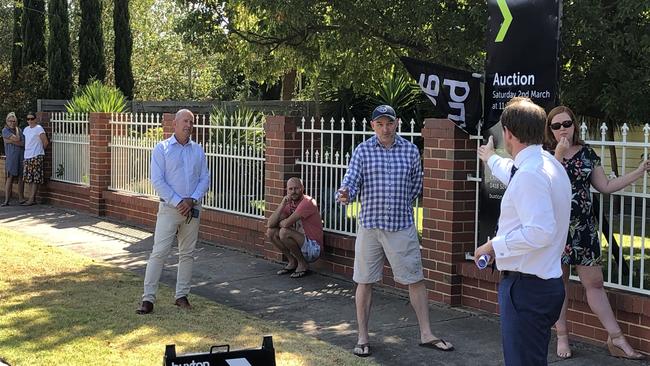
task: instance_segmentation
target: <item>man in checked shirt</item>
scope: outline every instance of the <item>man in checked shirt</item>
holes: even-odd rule
[[[356,242],[353,279],[357,284],[355,299],[358,327],[358,341],[354,349],[354,354],[361,357],[370,356],[368,326],[373,284],[381,280],[384,258],[388,259],[397,282],[408,286],[410,301],[417,316],[420,332],[420,346],[443,351],[453,351],[453,345],[433,335],[430,327],[428,303],[423,273],[419,240],[413,217],[412,203],[422,190],[422,172],[418,147],[396,134],[397,120],[394,109],[387,105],[380,105],[373,111],[371,125],[376,135],[356,146],[347,171],[336,198],[343,206],[359,195],[361,204]]]

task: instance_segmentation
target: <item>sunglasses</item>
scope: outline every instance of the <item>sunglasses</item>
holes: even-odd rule
[[[568,128],[572,126],[574,122],[571,120],[566,120],[566,121],[554,123],[550,124],[550,128],[553,130],[558,130],[562,127]]]
[[[34,120],[37,118],[33,117],[27,117],[26,120]]]

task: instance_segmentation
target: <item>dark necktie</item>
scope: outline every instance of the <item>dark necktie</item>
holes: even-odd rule
[[[518,169],[514,164],[513,165],[510,172],[510,180],[512,180],[513,176],[514,176]]]

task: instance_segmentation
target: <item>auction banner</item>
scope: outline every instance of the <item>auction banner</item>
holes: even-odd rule
[[[488,0],[488,16],[486,74],[484,97],[484,137],[493,136],[496,150],[498,155],[510,157],[504,148],[501,124],[497,124],[507,102],[514,97],[528,97],[548,111],[558,104],[558,56],[561,7],[561,0]],[[495,235],[495,230],[500,211],[500,204],[506,185],[495,178],[487,167],[483,164],[482,178],[479,201],[479,226],[478,245],[485,243],[487,238]]]
[[[488,0],[488,16],[485,97],[485,115],[486,125],[496,124],[506,103],[513,97],[528,97],[548,111],[555,106],[558,95],[558,64],[560,17],[561,0]]]

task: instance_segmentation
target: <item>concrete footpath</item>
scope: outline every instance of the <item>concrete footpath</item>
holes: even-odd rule
[[[192,296],[200,295],[211,300],[249,313],[257,317],[273,321],[283,326],[341,347],[351,352],[356,340],[356,326],[354,304],[354,284],[347,279],[316,273],[300,279],[274,275],[281,265],[238,251],[201,242],[197,248],[194,269]],[[375,289],[370,323],[372,358],[381,365],[503,365],[498,316],[461,308],[452,308],[443,305],[431,304],[431,323],[434,334],[452,342],[457,350],[453,352],[441,352],[418,347],[419,336],[415,315],[406,297],[393,291]],[[153,233],[143,229],[77,212],[44,205],[22,207],[14,205],[0,208],[0,226],[37,237],[52,245],[62,247],[134,272],[142,277],[153,242]],[[554,339],[549,348],[549,363],[558,366],[581,365],[597,366],[614,365],[649,365],[648,361],[628,361],[610,357],[604,346],[572,341],[574,358],[560,361],[555,355]],[[172,253],[163,272],[161,281],[173,287],[175,282],[177,255]],[[131,299],[120,306],[136,309],[140,299]]]

